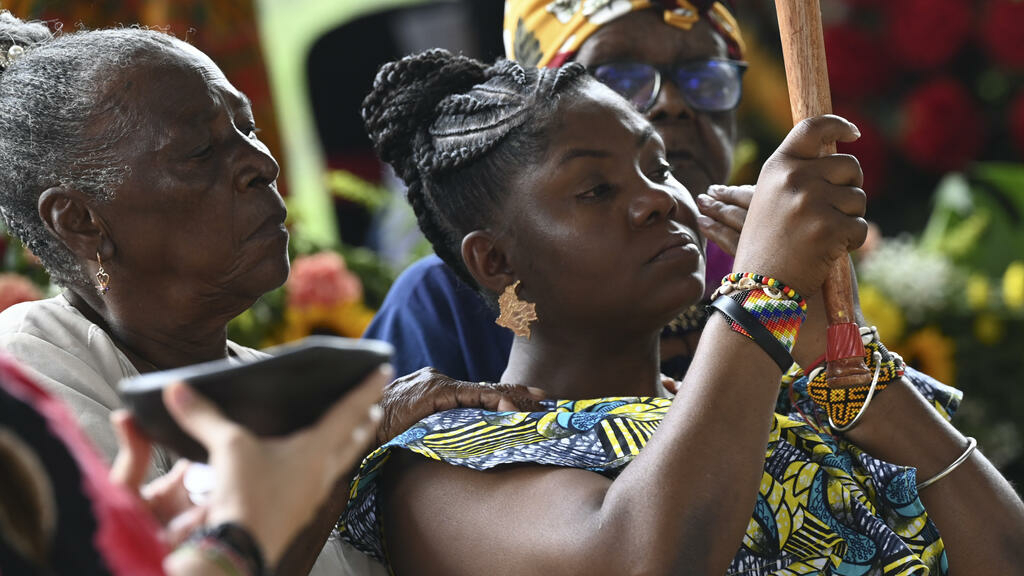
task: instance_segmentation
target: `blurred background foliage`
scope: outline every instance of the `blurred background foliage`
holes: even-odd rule
[[[1024,482],[1024,357],[1019,346],[1024,333],[1024,117],[1024,2],[1013,0],[821,0],[834,109],[858,125],[863,138],[839,151],[856,155],[863,167],[874,233],[855,256],[862,308],[888,345],[924,371],[964,390],[966,400],[956,421],[1013,480]],[[197,0],[0,0],[0,5],[21,17],[43,19],[65,28],[139,24],[163,28],[208,52],[235,85],[252,97],[260,133],[282,165],[282,186],[291,214],[293,273],[285,286],[269,294],[230,325],[230,337],[250,346],[263,346],[313,333],[360,335],[400,269],[429,251],[403,198],[401,183],[376,160],[360,124],[359,107],[380,63],[435,45],[490,61],[501,55],[502,0],[229,0],[209,3]],[[739,15],[749,48],[733,182],[750,183],[792,124],[772,0],[741,1]],[[0,233],[0,307],[56,293],[36,261],[14,240]]]

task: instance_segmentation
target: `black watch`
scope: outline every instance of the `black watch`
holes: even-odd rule
[[[264,559],[260,546],[248,530],[237,524],[229,522],[212,527],[207,527],[199,529],[192,535],[193,540],[215,539],[227,546],[247,563],[253,576],[266,576]]]

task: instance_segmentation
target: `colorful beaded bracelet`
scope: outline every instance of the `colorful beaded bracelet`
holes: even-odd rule
[[[735,291],[761,290],[770,297],[777,300],[788,299],[796,302],[805,314],[807,309],[806,300],[802,297],[792,288],[773,278],[753,273],[737,273],[733,272],[723,277],[721,284],[712,297],[713,301],[717,295],[729,294]]]
[[[250,532],[238,524],[228,522],[212,527],[199,528],[177,550],[194,550],[222,569],[225,573],[241,576],[262,576],[266,575],[264,560],[260,547]]]
[[[782,370],[785,374],[794,363],[791,353],[800,328],[805,318],[806,303],[791,289],[772,279],[759,275],[730,274],[723,281],[723,285],[716,291],[711,307],[729,317],[731,328],[757,342]],[[751,286],[745,290],[738,290],[738,286]],[[766,284],[760,280],[772,281],[774,285]]]

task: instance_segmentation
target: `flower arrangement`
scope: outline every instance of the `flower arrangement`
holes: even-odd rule
[[[1020,224],[1024,209],[1024,166],[1004,164],[976,164],[969,172],[946,175],[934,196],[935,203],[924,232],[916,238],[908,235],[876,241],[858,256],[856,260],[861,308],[868,322],[877,326],[887,345],[915,367],[940,380],[964,389],[967,398],[957,426],[980,439],[990,458],[1012,478],[1024,478],[1024,424],[1018,416],[1024,412],[1024,358],[1013,343],[1024,336],[1024,227]]]
[[[325,332],[346,337],[360,337],[373,318],[373,310],[366,307],[363,301],[363,286],[360,280],[346,265],[344,258],[338,252],[324,251],[296,258],[293,263],[291,274],[285,286],[286,301],[287,305],[284,312],[284,323],[279,335],[280,341],[284,342],[298,339],[310,334]]]
[[[839,145],[839,151],[856,155],[863,168],[870,215],[888,234],[920,230],[928,216],[927,205],[940,180],[949,172],[967,170],[974,161],[1017,162],[1024,160],[1024,47],[1016,31],[1024,27],[1024,3],[1017,0],[822,0],[824,35],[833,109],[856,124],[863,135],[857,142]],[[752,141],[757,151],[748,166],[737,165],[737,179],[741,184],[755,181],[758,169],[791,127],[775,12],[771,3],[745,3],[739,12],[748,42],[750,68],[745,77],[741,116],[744,136]]]

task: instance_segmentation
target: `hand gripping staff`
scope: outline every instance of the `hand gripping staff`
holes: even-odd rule
[[[823,37],[819,0],[775,0],[782,45],[791,107],[794,124],[806,118],[831,113],[832,109]],[[850,263],[849,258],[840,258],[834,262],[823,286],[823,294],[829,325],[827,339],[827,382],[830,390],[841,391],[864,387],[872,381],[872,375],[864,361],[865,354],[854,312]],[[836,144],[831,142],[824,150],[823,155],[836,153]]]

